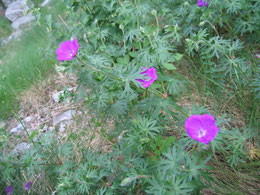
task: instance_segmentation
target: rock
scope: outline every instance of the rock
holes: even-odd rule
[[[61,122],[63,121],[70,120],[71,120],[76,113],[76,111],[74,110],[69,110],[65,112],[64,113],[53,119],[53,126],[55,126]]]
[[[59,99],[60,95],[64,94],[65,90],[69,91],[73,91],[73,88],[67,88],[67,89],[60,91],[52,95],[52,98],[54,102],[58,103],[59,101]]]
[[[48,130],[48,126],[46,125],[45,124],[41,131],[46,132]]]
[[[33,119],[31,118],[33,117],[30,116],[26,117],[23,121],[27,122],[27,123],[31,121]]]
[[[9,20],[13,22],[19,18],[24,16],[24,13],[29,10],[29,8],[26,3],[26,0],[18,0],[14,2],[13,2],[10,4],[8,6],[5,13],[6,18],[10,19]]]
[[[12,134],[10,133],[14,134],[18,134],[22,132],[23,130],[24,132],[24,129],[22,125],[23,124],[18,124],[16,127],[11,129],[9,133]]]
[[[67,125],[71,124],[72,121],[63,121],[65,122],[61,122],[59,128],[59,132],[64,132],[67,126]]]
[[[21,142],[23,143],[18,144],[15,148],[13,152],[13,154],[18,155],[16,154],[23,153],[31,148],[33,144],[31,142],[30,144],[25,142]]]
[[[14,29],[18,29],[18,30],[25,26],[27,26],[31,23],[30,22],[34,20],[34,16],[30,13],[24,16],[20,17],[11,24]]]
[[[63,121],[62,123],[61,121],[59,129],[60,132],[64,132],[66,127],[66,125]]]
[[[23,120],[20,121],[24,124],[23,125],[20,123],[14,128],[11,129],[9,133],[11,134],[15,134],[16,135],[21,133],[22,131],[24,135],[27,135],[25,130],[24,130],[23,126],[28,129],[26,130],[30,133],[30,128],[29,130],[27,125],[26,124],[26,123],[28,124],[32,119],[32,117],[30,116],[28,117],[27,117]]]
[[[2,0],[3,4],[7,7],[11,4],[17,0]]]
[[[44,0],[46,1],[42,2],[40,6],[42,6],[42,7],[48,4],[51,0]]]

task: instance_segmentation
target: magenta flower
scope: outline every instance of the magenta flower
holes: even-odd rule
[[[65,61],[72,60],[77,53],[77,51],[79,47],[78,40],[76,39],[75,38],[72,42],[70,41],[69,40],[64,42],[60,44],[59,48],[56,50],[57,58],[60,61]]]
[[[32,184],[33,183],[29,181],[29,183],[28,181],[25,185],[25,189],[28,190],[31,188]]]
[[[215,123],[215,121],[214,117],[208,114],[203,114],[205,115],[193,115],[188,118],[185,122],[185,127],[188,135],[193,139],[197,141],[202,143],[207,144],[214,139],[217,134],[219,130]]]
[[[8,194],[12,194],[13,192],[13,187],[11,186],[9,186],[5,188],[5,193]]]
[[[258,53],[257,55],[256,53],[255,58],[258,59],[259,57]]]
[[[143,79],[145,80],[139,79],[135,79],[139,82],[143,84],[141,85],[145,88],[147,88],[157,79],[156,70],[154,67],[149,68],[145,67],[143,67],[142,70],[146,69],[148,69],[143,72],[140,73],[143,74],[147,74],[144,76],[150,77],[150,79]]]
[[[206,2],[205,0],[205,2],[202,0],[197,0],[198,3],[197,3],[199,7],[203,7],[201,6],[207,7],[207,6],[209,2],[209,0]]]

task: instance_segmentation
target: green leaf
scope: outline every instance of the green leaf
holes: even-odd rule
[[[127,56],[124,56],[124,58],[121,57],[117,58],[117,62],[120,64],[128,64],[130,60],[130,59],[129,55],[125,55]]]
[[[175,56],[174,57],[175,61],[178,61],[182,59],[183,55],[184,54],[177,53],[173,55]]]
[[[134,58],[136,58],[138,55],[138,53],[136,52],[129,52],[129,55]]]
[[[31,141],[35,136],[36,135],[36,131],[33,131],[30,136]]]
[[[154,89],[161,88],[161,84],[159,83],[155,83],[157,82],[153,83],[150,87]]]
[[[169,63],[164,63],[163,65],[165,69],[170,70],[176,70],[176,68],[173,64]]]

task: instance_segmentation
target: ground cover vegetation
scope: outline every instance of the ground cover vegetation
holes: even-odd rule
[[[260,2],[256,0],[211,1],[179,0],[150,1],[142,0],[81,0],[66,0],[65,15],[58,15],[59,21],[53,22],[49,20],[48,29],[56,39],[53,47],[60,62],[60,69],[78,75],[78,88],[73,97],[75,102],[83,104],[93,116],[89,125],[78,129],[72,129],[66,139],[60,139],[54,131],[37,137],[37,130],[26,138],[33,143],[33,147],[22,155],[14,156],[7,147],[11,136],[2,131],[0,145],[3,149],[0,158],[0,177],[2,193],[23,193],[86,194],[217,194],[259,194],[259,101],[260,96],[259,63]],[[85,135],[89,131],[94,131],[101,126],[100,136],[111,143],[110,149],[94,148],[87,143],[95,137]],[[113,127],[106,125],[108,121],[114,123]],[[82,120],[87,116],[83,113]]]
[[[64,3],[60,2],[55,2],[55,8],[50,9],[45,7],[45,8],[38,9],[34,7],[30,8],[33,10],[36,17],[35,25],[28,29],[24,29],[25,32],[20,36],[19,40],[13,40],[5,44],[0,45],[0,114],[1,112],[0,118],[5,119],[10,115],[13,108],[18,102],[18,97],[24,90],[29,88],[34,82],[44,78],[47,73],[54,72],[55,56],[53,55],[46,56],[54,50],[54,54],[56,49],[52,49],[55,37],[47,31],[47,22],[53,18],[57,18],[55,16],[62,12],[65,7]],[[0,40],[4,40],[11,34],[12,30],[10,22],[3,16],[0,17]],[[41,1],[34,1],[35,5]],[[41,13],[45,17],[40,17]]]

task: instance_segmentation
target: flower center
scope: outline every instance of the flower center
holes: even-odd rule
[[[201,128],[198,132],[198,138],[204,137],[206,134],[206,130],[202,129]]]

